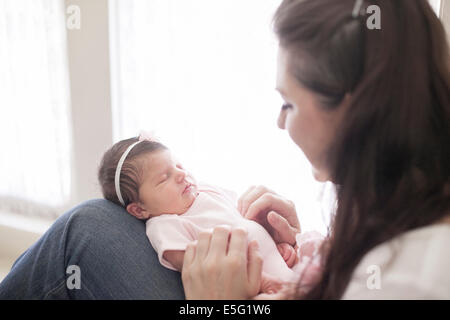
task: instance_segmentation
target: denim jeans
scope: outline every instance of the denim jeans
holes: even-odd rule
[[[128,214],[123,208],[103,199],[94,199],[79,205],[58,218],[44,235],[17,259],[9,273],[0,284],[0,299],[185,299],[180,274],[160,266],[158,258],[145,233],[145,223]]]

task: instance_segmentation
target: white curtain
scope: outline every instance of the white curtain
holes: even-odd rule
[[[313,180],[309,163],[285,132],[277,128],[276,121],[282,101],[275,89],[277,44],[271,28],[272,16],[280,0],[188,0],[110,0],[110,38],[114,133],[115,141],[137,135],[140,129],[153,130],[199,180],[233,190],[240,194],[251,185],[262,184],[291,199],[296,203],[304,229],[326,230],[319,195],[325,186]]]
[[[70,134],[69,84],[68,79],[64,0],[0,0],[0,141],[2,149],[0,159],[0,210],[5,211],[54,217],[60,214],[58,207],[63,206],[70,196],[71,141]]]

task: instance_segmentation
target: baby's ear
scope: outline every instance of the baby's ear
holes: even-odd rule
[[[127,212],[139,219],[148,219],[150,214],[137,203],[135,202],[131,202],[126,208]]]

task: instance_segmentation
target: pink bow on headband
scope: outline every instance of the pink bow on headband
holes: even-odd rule
[[[160,142],[160,141],[156,136],[154,132],[155,131],[144,131],[142,130],[139,135],[139,141],[143,141],[145,140],[149,141]]]

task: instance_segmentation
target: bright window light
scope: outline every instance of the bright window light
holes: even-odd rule
[[[238,1],[206,0],[184,1],[171,0],[153,1],[125,0],[110,0],[110,36],[114,130],[115,141],[137,135],[140,129],[153,130],[198,180],[232,190],[240,194],[252,185],[264,185],[295,202],[300,216],[303,228],[324,231],[325,227],[318,199],[318,193],[324,185],[316,182],[312,177],[310,165],[300,150],[290,139],[287,133],[279,129],[275,123],[283,101],[275,90],[277,42],[271,28],[271,19],[280,0],[254,0]]]

